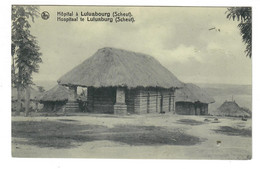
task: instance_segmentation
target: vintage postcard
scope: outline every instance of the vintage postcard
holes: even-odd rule
[[[43,158],[92,158],[149,159],[195,159],[250,160],[252,155],[252,7],[186,7],[112,6],[56,6],[12,5],[11,31],[12,81],[12,157]]]

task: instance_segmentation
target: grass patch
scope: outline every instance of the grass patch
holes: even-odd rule
[[[203,141],[203,140],[197,137],[192,136],[178,130],[173,130],[167,129],[163,127],[149,126],[119,125],[112,128],[107,128],[106,126],[96,125],[80,125],[73,123],[54,121],[42,121],[38,122],[34,121],[13,121],[12,124],[12,137],[25,138],[29,141],[25,142],[20,142],[20,144],[24,144],[35,145],[41,147],[66,148],[70,148],[80,144],[74,144],[77,143],[81,143],[93,141],[99,141],[106,140],[111,141],[118,142],[130,145],[194,145],[199,143]]]
[[[238,136],[251,137],[252,135],[252,131],[249,129],[241,129],[228,126],[222,126],[218,129],[213,130],[217,133],[219,133],[232,136]]]
[[[178,123],[183,124],[195,126],[193,125],[201,125],[205,123],[205,122],[195,120],[191,119],[182,119],[178,120]]]

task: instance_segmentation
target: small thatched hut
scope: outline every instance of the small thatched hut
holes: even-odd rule
[[[176,112],[177,114],[188,115],[207,115],[208,113],[208,104],[213,103],[216,101],[211,97],[203,90],[199,87],[191,83],[186,83],[183,88],[177,90],[176,93],[176,99],[175,97],[176,103],[175,101],[176,107]]]
[[[235,101],[225,101],[217,110],[212,113],[212,115],[221,116],[239,117],[250,117],[251,115],[246,111],[245,110],[245,109],[240,107]]]
[[[56,86],[49,90],[45,92],[44,93],[39,99],[40,103],[41,103],[44,105],[42,110],[40,111],[47,112],[57,112],[62,111],[62,109],[66,104],[68,100],[68,97],[70,93],[70,90],[64,86],[58,85],[56,85]]]
[[[168,70],[152,57],[145,54],[112,48],[101,48],[94,55],[67,73],[58,80],[58,84],[67,86],[74,91],[74,95],[71,96],[68,107],[78,105],[75,101],[77,88],[79,86],[88,88],[87,95],[88,104],[87,107],[90,112],[107,113],[112,113],[119,114],[128,112],[131,113],[168,112],[174,111],[174,92],[176,88],[182,87],[182,83]]]

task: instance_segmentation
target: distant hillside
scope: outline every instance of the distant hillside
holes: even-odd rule
[[[45,90],[49,90],[50,89],[56,85],[58,84],[57,81],[43,80],[39,81],[37,81],[33,82],[38,86],[40,86],[44,87]]]
[[[212,97],[215,99],[215,103],[209,105],[209,112],[213,112],[213,111],[217,110],[218,107],[226,101],[229,101],[234,100],[238,103],[240,107],[245,107],[250,110],[252,110],[252,86],[250,85],[239,85],[221,84],[196,84],[204,90]]]
[[[236,95],[252,95],[252,86],[250,85],[240,85],[222,84],[202,84],[198,83],[200,84],[196,84],[204,90],[210,95],[214,97],[214,96],[231,95],[229,96]]]

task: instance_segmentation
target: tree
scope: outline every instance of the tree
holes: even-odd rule
[[[233,21],[236,19],[241,22],[238,25],[239,30],[242,37],[242,41],[246,44],[246,48],[245,52],[247,57],[251,58],[252,54],[252,12],[251,7],[232,7],[227,9],[226,13],[229,20],[232,19]]]
[[[31,24],[30,26],[29,19],[31,19],[34,23],[34,18],[39,16],[39,9],[34,6],[12,6],[12,42],[11,46],[12,64],[12,86],[17,88],[17,94],[18,92],[17,101],[17,107],[16,114],[19,116],[21,108],[21,94],[24,89],[26,89],[26,115],[28,115],[29,110],[30,96],[30,92],[29,87],[33,84],[32,77],[32,72],[38,72],[39,68],[39,65],[42,61],[41,57],[41,53],[39,52],[40,48],[37,41],[35,36],[31,35],[30,30]]]

